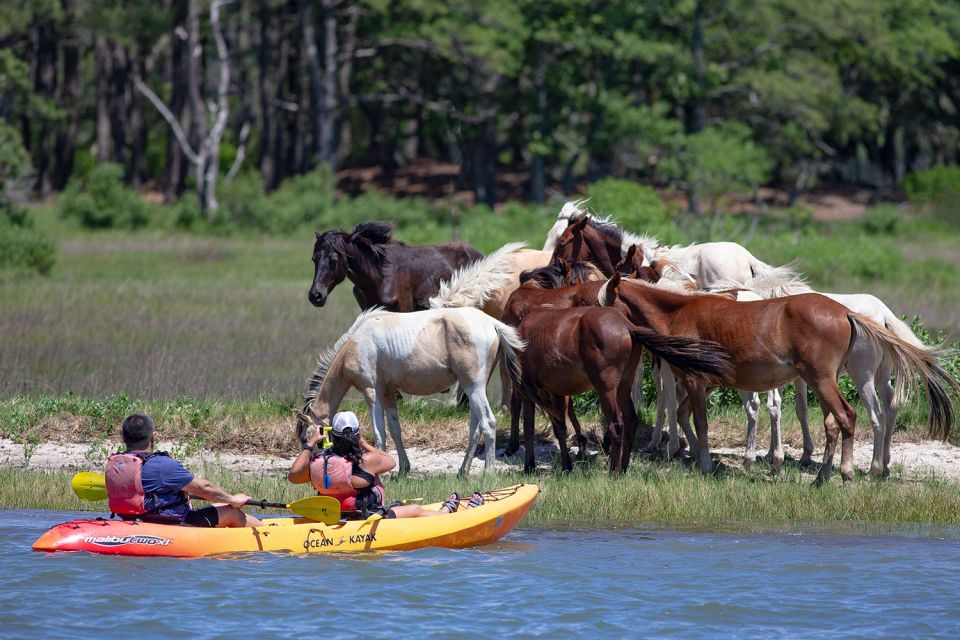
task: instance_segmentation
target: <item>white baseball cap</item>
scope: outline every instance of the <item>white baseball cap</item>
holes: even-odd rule
[[[335,414],[332,421],[332,432],[339,436],[344,436],[348,432],[352,432],[353,436],[359,434],[360,430],[360,425],[359,420],[355,413],[351,411],[343,411]]]

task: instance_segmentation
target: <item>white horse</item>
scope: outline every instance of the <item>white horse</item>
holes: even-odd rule
[[[486,396],[486,385],[495,364],[502,357],[508,368],[519,368],[518,352],[525,346],[514,329],[473,308],[428,310],[408,313],[395,313],[376,308],[361,313],[349,330],[330,348],[321,353],[308,383],[307,401],[303,413],[314,421],[327,422],[337,410],[349,388],[355,388],[363,395],[372,418],[376,446],[384,450],[386,441],[385,423],[396,446],[401,474],[410,470],[410,464],[402,444],[396,394],[427,395],[437,393],[458,382],[468,397],[470,406],[470,424],[467,451],[459,471],[461,475],[468,473],[478,442],[478,432],[482,431],[485,444],[485,471],[492,469],[495,457],[495,419]],[[302,432],[308,425],[301,419],[297,428]]]
[[[487,256],[456,271],[448,281],[441,282],[438,293],[428,301],[431,309],[466,307],[476,307],[498,320],[502,317],[507,299],[520,285],[520,274],[525,271],[545,266],[549,263],[552,256],[550,252],[527,249],[524,241],[507,244]],[[501,366],[500,371],[501,393],[501,406],[506,409],[511,392],[510,378]]]

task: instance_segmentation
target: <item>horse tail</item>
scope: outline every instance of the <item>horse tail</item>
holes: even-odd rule
[[[634,345],[643,345],[653,354],[685,373],[700,377],[712,382],[724,383],[732,379],[733,365],[725,348],[717,342],[680,336],[663,335],[642,327],[634,326],[630,330]]]
[[[499,357],[501,364],[505,369],[512,380],[520,378],[522,374],[520,359],[520,352],[524,350],[526,345],[516,329],[502,322],[494,320],[494,324],[497,334],[499,342]]]
[[[526,247],[524,241],[507,244],[488,256],[465,266],[454,272],[449,281],[441,282],[438,294],[429,300],[431,309],[454,307],[481,307],[494,294],[510,284],[514,276],[514,268],[513,264],[514,254]]]
[[[955,417],[950,396],[950,391],[960,395],[960,384],[939,362],[941,350],[915,345],[909,340],[899,337],[895,332],[863,315],[848,310],[847,316],[855,333],[864,336],[884,351],[885,356],[892,360],[898,372],[895,399],[899,405],[908,399],[917,379],[902,372],[914,371],[918,375],[926,393],[928,408],[928,437],[948,438]]]
[[[813,290],[808,286],[803,276],[796,271],[792,263],[777,268],[751,257],[750,267],[753,275],[751,279],[739,286],[753,291],[765,299],[782,297],[804,293],[809,293]]]

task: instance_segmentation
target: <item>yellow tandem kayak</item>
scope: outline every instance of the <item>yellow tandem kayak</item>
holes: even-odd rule
[[[108,519],[77,520],[54,526],[34,542],[33,549],[40,551],[85,551],[109,555],[195,557],[238,552],[265,551],[301,553],[383,550],[408,550],[431,546],[457,548],[486,544],[498,540],[515,527],[530,509],[539,492],[538,485],[522,484],[484,493],[485,504],[472,509],[461,508],[458,512],[443,517],[357,520],[328,525],[301,518],[279,518],[267,520],[263,526],[254,528],[205,528]],[[437,503],[424,508],[438,510],[441,505]]]

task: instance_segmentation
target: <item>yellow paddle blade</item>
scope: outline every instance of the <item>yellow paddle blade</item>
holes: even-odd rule
[[[81,472],[74,475],[71,481],[71,485],[72,489],[77,496],[82,499],[92,501],[106,500],[108,496],[105,484],[105,479],[103,474],[91,472]]]
[[[340,521],[340,504],[338,500],[330,496],[313,496],[307,498],[301,499],[287,505],[287,508],[297,515],[329,525],[336,524]]]

